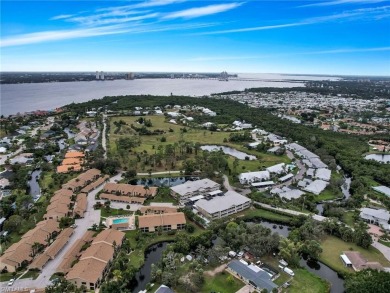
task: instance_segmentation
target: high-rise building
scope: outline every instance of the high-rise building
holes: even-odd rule
[[[96,79],[99,80],[100,78],[100,76],[99,71],[96,71]]]
[[[100,79],[103,80],[105,79],[104,73],[102,70],[100,73]]]
[[[126,74],[125,77],[126,80],[133,80],[135,78],[135,74],[132,72],[130,72]]]

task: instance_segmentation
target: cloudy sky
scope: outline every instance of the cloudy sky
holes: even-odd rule
[[[374,75],[390,75],[390,1],[372,0],[309,0],[305,1],[283,0],[256,1],[250,0],[239,1],[221,0],[208,1],[174,0],[119,1],[61,0],[35,1],[1,0],[1,71],[122,71],[219,72],[224,70],[231,72],[333,74]]]

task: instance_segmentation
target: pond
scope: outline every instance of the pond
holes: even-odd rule
[[[389,163],[390,163],[390,155],[386,154],[370,154],[365,156],[365,159],[370,160],[374,160],[378,162]]]
[[[245,160],[247,156],[249,159],[250,160],[255,160],[257,159],[256,156],[247,154],[230,147],[214,145],[204,145],[200,147],[203,150],[210,151],[217,151],[221,150],[226,154],[232,156],[241,160]]]
[[[144,185],[160,187],[161,186],[174,186],[182,184],[188,181],[193,181],[201,179],[198,177],[186,177],[182,176],[184,177],[166,177],[148,178],[144,178],[132,180],[131,179],[130,184],[135,185]]]
[[[41,193],[40,187],[38,182],[40,175],[42,171],[39,168],[38,170],[34,170],[31,175],[31,178],[28,182],[30,193],[31,196],[36,197],[40,195]]]
[[[329,267],[324,264],[320,262],[305,259],[303,256],[300,261],[300,265],[305,268],[309,271],[318,276],[326,280],[331,284],[331,288],[330,292],[333,293],[337,293],[344,292],[344,280],[339,277],[337,273]]]
[[[72,132],[69,128],[65,128],[64,131],[67,135],[68,137],[68,139],[74,138],[75,137],[75,133]]]
[[[141,269],[137,272],[135,277],[135,281],[132,287],[132,292],[137,293],[142,290],[145,290],[147,285],[151,280],[151,265],[156,264],[161,260],[163,253],[169,243],[170,242],[162,242],[151,246],[146,250],[145,255],[145,262]]]

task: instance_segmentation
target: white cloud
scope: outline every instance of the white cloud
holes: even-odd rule
[[[58,15],[51,18],[49,19],[52,20],[58,20],[65,19],[75,16],[72,14],[61,14],[63,15]]]
[[[137,24],[132,27],[124,24],[113,25],[100,27],[69,30],[46,31],[42,32],[19,35],[14,36],[1,39],[0,43],[0,47],[7,47],[25,45],[54,41],[101,36],[106,35],[125,34],[132,34],[149,33],[165,31],[177,31],[190,30],[220,25],[220,23],[196,23],[194,24],[179,24],[163,26],[155,26],[147,24]]]
[[[218,4],[201,7],[191,8],[185,10],[169,13],[162,18],[164,19],[185,18],[194,18],[209,15],[215,14],[227,11],[233,9],[234,9],[242,5],[244,3],[239,3],[235,2],[237,3]]]
[[[381,6],[383,7],[368,8],[351,10],[337,14],[330,15],[310,18],[304,19],[300,21],[296,22],[281,24],[265,26],[259,26],[243,28],[239,28],[216,31],[205,32],[197,33],[199,35],[207,35],[220,34],[235,33],[266,30],[277,29],[289,27],[293,27],[309,25],[334,21],[340,20],[351,21],[349,20],[364,19],[377,20],[383,18],[389,17],[390,15],[389,6]]]
[[[320,2],[298,6],[299,7],[316,7],[333,6],[347,4],[372,4],[377,3],[384,2],[387,0],[334,0],[336,1],[332,1]]]
[[[92,28],[80,29],[68,30],[46,31],[41,32],[18,35],[2,39],[0,43],[0,47],[5,47],[23,45],[51,41],[71,39],[89,37],[106,35],[117,34],[123,33],[129,31],[124,27],[119,25],[109,26]]]
[[[261,55],[254,55],[242,56],[244,55],[236,56],[217,56],[197,57],[189,59],[187,61],[201,62],[214,61],[237,60],[241,60],[260,59],[276,57],[290,56],[305,55],[318,55],[335,54],[356,53],[377,52],[384,51],[390,51],[390,47],[375,47],[373,48],[348,48],[328,50],[314,51],[303,52],[283,53],[278,54],[278,53],[273,54]]]
[[[186,0],[152,0],[148,1],[142,2],[135,4],[121,6],[107,7],[96,10],[99,11],[110,11],[128,9],[134,9],[141,8],[156,7],[165,6],[179,3],[186,2]]]

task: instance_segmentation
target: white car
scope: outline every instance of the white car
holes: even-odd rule
[[[10,279],[8,283],[8,286],[12,286],[15,280],[16,279]]]
[[[237,255],[238,258],[241,258],[244,254],[243,250],[242,252],[241,250]]]

